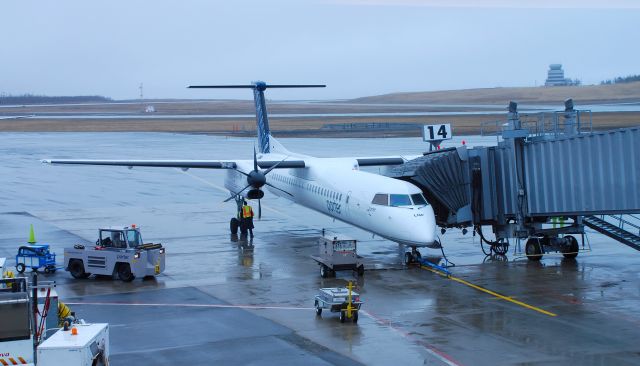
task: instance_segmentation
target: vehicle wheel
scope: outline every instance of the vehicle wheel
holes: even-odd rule
[[[71,260],[69,264],[69,271],[72,276],[73,277],[77,279],[87,278],[88,277],[84,270],[84,265],[82,260],[76,260],[78,259],[74,260]]]
[[[315,304],[316,310],[316,314],[317,316],[321,316],[322,312],[323,309],[319,306],[318,302],[316,300]]]
[[[45,267],[44,269],[44,273],[47,274],[51,273],[51,271],[49,267]]]
[[[239,226],[239,220],[236,218],[231,218],[230,223],[230,230],[232,234],[237,234]]]
[[[16,269],[18,273],[22,273],[24,272],[26,268],[24,264],[23,263],[19,263],[16,265]]]
[[[131,271],[130,265],[127,263],[121,263],[118,267],[118,276],[121,280],[125,282],[129,282],[134,281],[135,277]]]
[[[340,316],[339,318],[341,323],[344,323],[346,319],[346,312],[344,311],[340,311]]]
[[[320,275],[322,278],[326,278],[329,277],[329,269],[326,265],[322,264],[321,263],[320,270]]]
[[[525,253],[528,259],[534,261],[539,261],[542,257],[542,249],[540,244],[540,240],[537,238],[529,238],[525,246]]]
[[[403,264],[407,266],[411,264],[413,261],[413,257],[411,253],[410,252],[406,252],[404,258],[404,262]]]
[[[568,243],[566,244],[568,244],[563,252],[563,255],[565,258],[572,259],[577,257],[579,249],[579,244],[576,238],[570,235],[565,237],[566,240],[567,238]]]
[[[356,324],[357,324],[358,320],[358,317],[359,311],[355,311],[353,314],[353,323]]]
[[[362,277],[364,274],[365,270],[364,265],[360,265],[357,269],[357,272],[358,276]]]

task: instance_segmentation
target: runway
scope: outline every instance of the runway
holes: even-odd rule
[[[198,364],[419,365],[564,365],[640,365],[640,253],[593,232],[588,235],[593,252],[581,253],[575,261],[564,261],[561,256],[547,256],[537,264],[509,253],[507,261],[483,256],[478,238],[453,229],[441,236],[447,257],[456,264],[451,279],[418,267],[405,268],[401,264],[402,249],[390,242],[269,195],[263,201],[263,219],[256,222],[256,238],[251,242],[232,240],[228,232],[229,218],[233,215],[234,203],[221,203],[228,196],[221,190],[223,173],[215,171],[102,167],[56,167],[40,164],[41,158],[65,158],[216,159],[252,157],[253,140],[200,135],[149,133],[5,133],[0,136],[0,255],[12,263],[18,246],[26,242],[29,224],[34,224],[38,241],[49,244],[62,258],[63,248],[77,243],[94,243],[99,226],[139,224],[146,242],[162,242],[167,249],[166,272],[153,280],[137,279],[130,283],[107,279],[75,280],[65,271],[39,277],[55,280],[62,300],[87,321],[111,323],[112,365],[143,364],[172,365],[178,363]],[[288,149],[318,156],[415,155],[428,148],[419,138],[395,139],[282,139]],[[342,271],[337,278],[321,279],[316,263],[309,257],[317,251],[315,241],[323,227],[359,239],[359,251],[367,269],[363,279]],[[344,286],[348,280],[355,280],[365,302],[359,324],[341,324],[335,314],[316,317],[312,300],[319,287]],[[469,145],[495,143],[495,138],[459,137],[449,144],[459,144],[463,138]],[[437,262],[442,253],[426,249],[423,254]]]

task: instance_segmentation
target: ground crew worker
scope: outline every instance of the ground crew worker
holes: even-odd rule
[[[250,237],[253,238],[253,227],[254,229],[253,220],[254,214],[252,208],[246,201],[243,202],[242,213],[242,218],[243,224],[250,234]]]
[[[58,326],[61,327],[64,325],[65,321],[70,323],[71,324],[75,319],[72,314],[71,309],[65,304],[61,301],[58,301]]]

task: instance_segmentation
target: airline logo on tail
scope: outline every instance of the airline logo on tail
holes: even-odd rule
[[[264,92],[267,88],[297,88],[320,87],[326,87],[326,85],[286,85],[282,84],[274,85],[269,85],[261,81],[256,81],[248,85],[203,85],[189,86],[189,88],[227,88],[231,89],[242,88],[249,88],[253,89],[256,112],[256,118],[259,149],[260,153],[271,153],[270,132]]]

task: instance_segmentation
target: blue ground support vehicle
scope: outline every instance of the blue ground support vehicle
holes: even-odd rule
[[[16,257],[16,270],[20,273],[22,273],[29,267],[35,271],[40,268],[44,268],[45,273],[52,273],[56,271],[56,254],[50,252],[48,244],[40,244],[38,245],[31,245],[19,247]]]

